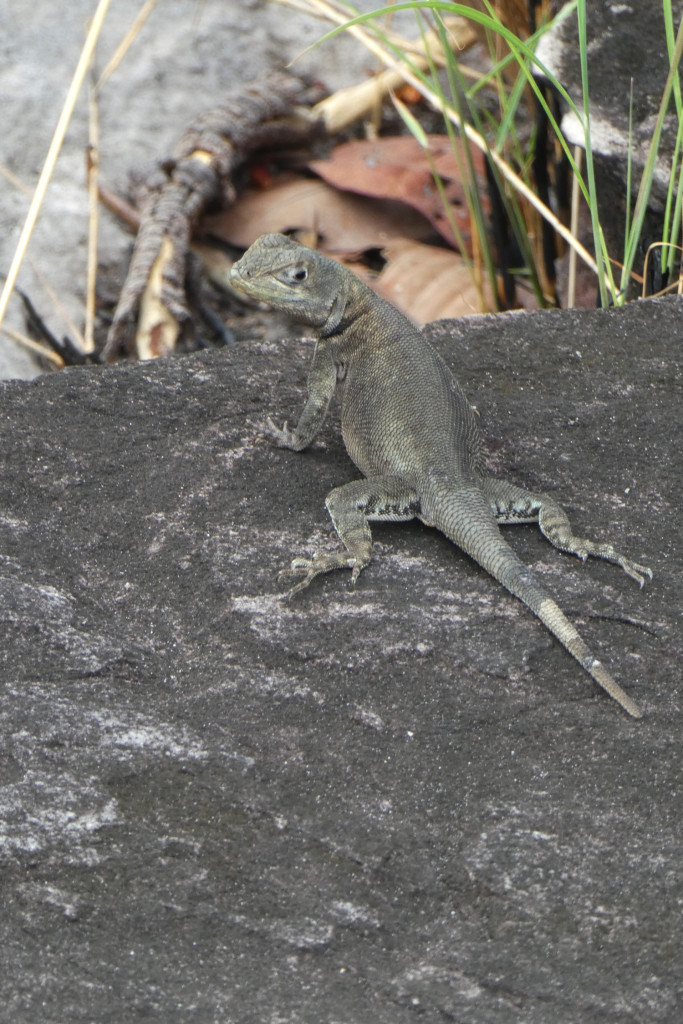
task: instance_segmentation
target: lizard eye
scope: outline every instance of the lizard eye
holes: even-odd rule
[[[308,274],[308,269],[304,266],[299,265],[285,269],[284,282],[292,285],[304,282],[307,278]]]
[[[283,268],[280,278],[282,283],[290,287],[295,287],[308,279],[308,269],[305,265],[300,264]]]

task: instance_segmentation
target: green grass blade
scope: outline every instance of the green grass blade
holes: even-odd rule
[[[641,179],[629,236],[626,240],[624,262],[621,281],[622,293],[628,286],[637,252],[651,190],[655,164],[657,159],[662,129],[673,87],[674,80],[678,78],[678,68],[683,52],[683,17],[678,30],[672,58],[655,125],[650,146]],[[681,130],[679,121],[679,136]]]

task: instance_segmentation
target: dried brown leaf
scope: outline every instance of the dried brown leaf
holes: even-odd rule
[[[376,292],[397,306],[415,323],[419,326],[437,319],[458,317],[480,313],[495,307],[490,286],[485,281],[483,288],[485,306],[482,308],[478,291],[471,272],[461,255],[452,251],[418,243],[410,239],[396,238],[382,250],[387,262],[379,277],[370,283]]]
[[[367,249],[382,248],[392,238],[403,236],[424,240],[433,235],[429,222],[416,211],[401,203],[375,200],[347,192],[342,192],[319,180],[297,179],[284,182],[267,189],[248,189],[238,203],[221,213],[204,219],[201,232],[216,236],[236,246],[247,248],[262,234],[270,232],[313,232],[319,241],[318,247],[328,253],[359,253]]]
[[[311,162],[309,166],[324,180],[338,188],[382,199],[400,200],[422,213],[447,242],[456,247],[456,239],[445,212],[432,172],[432,163],[443,182],[451,211],[469,251],[471,242],[471,227],[465,187],[461,180],[467,166],[461,143],[455,153],[448,135],[433,135],[429,136],[431,163],[422,147],[410,136],[389,137],[372,140],[353,140],[335,148],[328,159]],[[477,186],[482,198],[487,195],[483,155],[472,146],[471,152],[477,177]]]

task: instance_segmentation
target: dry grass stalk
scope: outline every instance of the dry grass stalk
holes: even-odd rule
[[[94,328],[96,305],[96,282],[98,263],[97,259],[98,243],[98,217],[99,141],[99,116],[97,88],[91,86],[89,98],[89,141],[87,155],[87,185],[89,214],[86,280],[86,300],[84,338],[84,352],[91,353],[95,351]]]
[[[84,344],[84,339],[82,334],[78,327],[71,318],[67,309],[49,282],[37,263],[29,256],[28,260],[31,266],[32,270],[56,311],[67,328],[71,336],[72,340],[82,348]]]
[[[55,369],[62,369],[65,365],[64,361],[59,354],[23,334],[8,327],[3,327],[2,332],[16,343],[51,363]]]
[[[579,217],[581,196],[578,177],[575,173],[572,178],[571,210],[570,229],[573,235],[577,235],[579,228]],[[577,258],[575,250],[571,249],[569,253],[568,270],[568,284],[567,307],[571,308],[575,306],[577,273]],[[580,172],[583,156],[583,150],[578,146],[574,146],[574,157],[577,168]]]
[[[324,118],[327,132],[332,135],[366,116],[391,93],[404,84],[405,76],[401,70],[390,69],[382,72],[364,82],[338,91],[318,104],[313,110]],[[444,56],[437,33],[431,31],[425,34],[426,48],[419,39],[410,44],[414,63],[423,71],[431,65],[426,50],[431,53],[431,60],[440,65],[444,64]],[[454,50],[465,51],[477,42],[477,34],[466,19],[454,17],[445,19]]]
[[[111,0],[99,0],[98,6],[90,26],[66,97],[48,151],[26,218],[13,259],[8,272],[0,299],[0,326],[1,326],[34,228],[75,106],[76,101],[92,59],[107,11]]]
[[[97,93],[116,70],[127,54],[132,44],[135,40],[147,19],[156,5],[157,0],[146,0],[136,16],[130,28],[121,41],[99,77],[94,88]]]
[[[33,193],[31,188],[26,185],[8,168],[4,165],[0,163],[0,175],[5,178],[14,189],[26,196],[31,197]]]
[[[683,253],[683,247],[677,244],[660,241],[651,244],[647,249],[644,262],[643,273],[641,281],[642,289],[641,298],[654,298],[675,292],[679,295],[683,295],[683,260],[679,269],[679,277],[664,288],[652,295],[647,295],[647,280],[648,266],[651,252],[657,249],[674,249],[680,253]],[[638,278],[638,275],[632,273],[632,277]]]
[[[488,155],[508,184],[521,196],[530,203],[591,269],[597,276],[598,268],[595,259],[571,233],[548,206],[544,203],[502,157],[488,146],[486,140],[470,125],[462,120],[455,111],[445,105],[441,97],[423,82],[398,60],[361,25],[353,25],[347,31],[355,37],[371,52],[380,58],[386,67],[398,73],[404,81],[410,84],[436,109],[476,146]],[[285,6],[293,6],[300,10],[306,10],[313,15],[323,17],[342,27],[348,20],[348,13],[343,13],[326,0],[274,0]]]

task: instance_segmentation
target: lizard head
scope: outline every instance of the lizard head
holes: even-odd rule
[[[312,249],[306,247],[281,234],[266,234],[257,239],[230,271],[230,282],[236,289],[289,315],[296,321],[314,326],[328,334],[337,327],[343,315],[348,295],[348,275],[343,267]]]

